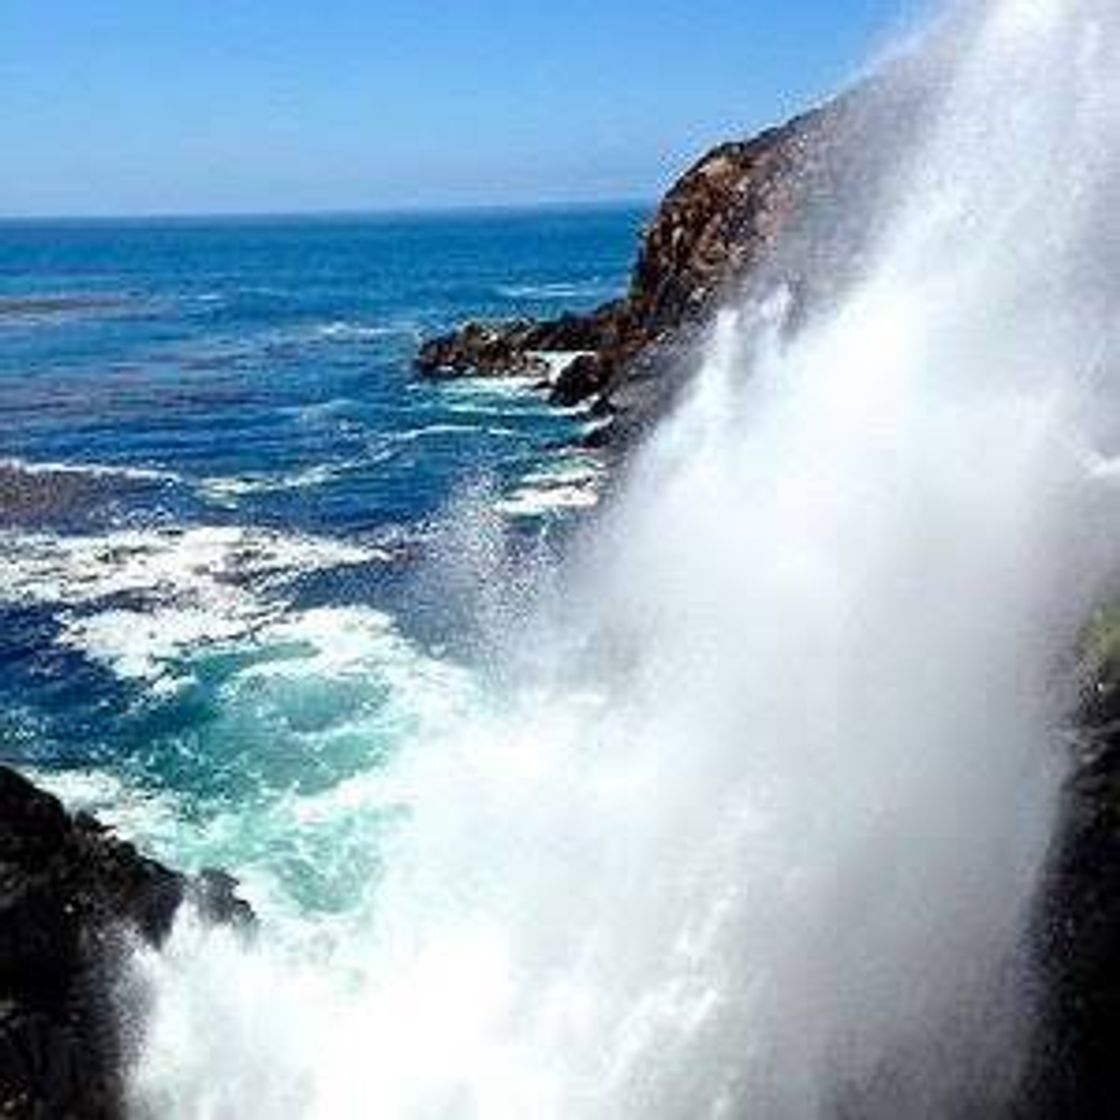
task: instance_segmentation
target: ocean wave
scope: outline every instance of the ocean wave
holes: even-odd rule
[[[530,376],[466,377],[438,384],[441,412],[478,418],[535,415],[555,417],[561,410],[550,404],[540,391],[542,379],[537,375]]]
[[[346,414],[361,407],[360,402],[348,397],[336,397],[325,401],[286,407],[278,407],[277,412],[293,418],[301,424],[315,424],[341,417],[345,418]]]
[[[97,463],[93,462],[37,461],[17,457],[0,457],[0,470],[32,476],[53,475],[79,475],[92,478],[115,479],[138,482],[159,483],[173,483],[182,481],[180,474],[159,468]]]
[[[598,503],[604,474],[603,465],[593,457],[580,455],[560,459],[550,465],[526,475],[512,493],[495,503],[495,508],[503,515],[514,518],[538,518],[561,513],[591,508]]]
[[[313,337],[334,341],[360,341],[402,336],[418,338],[421,332],[418,324],[410,321],[401,323],[381,324],[369,324],[344,320],[335,320],[314,327],[311,332]]]
[[[520,488],[508,497],[497,502],[494,507],[503,515],[515,518],[538,518],[558,513],[593,508],[599,500],[599,494],[590,487],[580,486],[551,485],[534,487],[529,486]]]
[[[411,442],[433,436],[456,434],[473,435],[484,434],[497,437],[516,437],[521,434],[515,429],[503,425],[481,426],[477,424],[442,422],[437,422],[395,433],[390,437],[393,442]]]
[[[242,880],[241,889],[276,933],[288,922],[306,929],[304,907],[341,914],[359,912],[373,884],[382,837],[410,793],[380,763],[407,741],[436,742],[457,727],[477,704],[474,677],[458,664],[431,656],[400,634],[391,617],[370,607],[334,607],[287,611],[248,635],[167,652],[176,659],[173,680],[180,689],[207,687],[212,690],[212,714],[205,724],[172,728],[156,748],[179,759],[180,774],[222,767],[222,788],[194,787],[188,779],[173,788],[96,769],[36,772],[36,777],[73,807],[92,811],[155,855],[191,871],[210,864],[227,867]],[[162,704],[169,699],[167,677],[139,678],[147,704]]]
[[[343,462],[314,464],[293,472],[254,472],[231,476],[213,476],[202,479],[197,486],[198,492],[203,498],[222,505],[236,503],[237,499],[256,494],[278,493],[292,490],[313,489],[328,485],[361,464],[358,460],[348,460]]]
[[[157,681],[188,651],[204,646],[244,640],[281,615],[287,604],[285,592],[300,576],[344,567],[384,563],[393,557],[388,549],[241,527],[219,527],[182,530],[122,530],[100,535],[65,537],[43,533],[0,532],[0,544],[7,561],[0,571],[0,600],[58,606],[63,623],[59,643],[109,668],[123,679]]]
[[[72,812],[83,811],[95,814],[102,823],[139,842],[150,851],[163,847],[152,843],[154,838],[178,835],[183,831],[180,819],[182,808],[170,792],[144,789],[120,776],[101,769],[63,769],[22,766],[21,771],[37,785],[58,797]],[[175,855],[169,849],[157,853],[172,861]]]
[[[534,284],[508,284],[500,285],[495,289],[499,295],[506,299],[517,300],[589,299],[609,295],[615,291],[616,286],[599,278],[581,282],[546,282]]]

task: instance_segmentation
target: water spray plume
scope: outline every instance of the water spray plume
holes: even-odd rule
[[[1057,731],[1073,699],[1062,672],[1086,615],[1114,578],[1116,489],[1109,467],[1118,430],[1113,374],[1119,319],[1115,226],[1120,171],[1120,10],[1103,0],[1002,0],[948,17],[924,51],[936,73],[915,135],[879,138],[898,147],[890,194],[857,279],[790,329],[793,295],[778,287],[721,316],[687,397],[642,449],[580,560],[566,618],[528,621],[538,676],[512,695],[469,698],[469,717],[405,748],[355,796],[392,797],[409,808],[361,916],[318,955],[265,929],[253,948],[184,923],[165,954],[138,962],[154,991],[152,1021],[132,1085],[138,1114],[165,1117],[383,1117],[497,1120],[996,1116],[1015,1099],[1035,1004],[1024,938],[1067,764]]]

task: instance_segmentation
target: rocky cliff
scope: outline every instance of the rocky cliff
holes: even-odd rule
[[[612,421],[602,429],[615,444],[642,430],[672,399],[691,371],[698,342],[719,306],[749,289],[784,284],[791,295],[794,315],[810,301],[826,298],[857,273],[875,226],[885,215],[880,190],[899,148],[891,138],[921,125],[920,76],[899,73],[889,82],[871,83],[752,138],[717,145],[685,172],[666,194],[644,232],[626,295],[582,315],[566,315],[552,321],[475,322],[422,344],[415,363],[426,376],[549,374],[544,353],[567,353],[570,359],[548,386],[553,401],[564,406],[592,400],[596,413]]]
[[[87,814],[69,815],[57,799],[39,789],[11,769],[0,767],[0,1116],[28,1120],[116,1120],[123,1115],[122,1080],[130,1042],[115,999],[125,955],[133,938],[158,945],[169,932],[177,909],[190,897],[211,920],[248,925],[252,919],[248,906],[233,894],[234,881],[216,871],[190,879],[141,856],[131,844],[117,838]]]

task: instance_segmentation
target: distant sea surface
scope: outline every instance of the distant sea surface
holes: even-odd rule
[[[368,872],[377,844],[352,845],[356,821],[344,810],[312,841],[304,826],[311,801],[331,795],[418,735],[471,665],[454,641],[461,628],[429,572],[432,549],[447,551],[465,502],[503,522],[503,531],[536,543],[593,501],[597,465],[575,446],[588,417],[550,407],[526,382],[422,382],[409,368],[420,339],[473,317],[547,316],[591,307],[623,291],[644,213],[635,207],[346,218],[0,222],[0,754],[132,832],[157,854],[185,865],[220,861],[256,881],[260,892],[325,907],[345,897],[349,876]]]

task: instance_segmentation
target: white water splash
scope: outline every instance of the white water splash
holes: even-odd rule
[[[1064,767],[1054,731],[1067,701],[1060,670],[1086,612],[1112,577],[1117,544],[1112,456],[1117,309],[1114,224],[1120,108],[1120,15],[1102,0],[1003,0],[967,14],[929,133],[899,176],[900,207],[860,281],[830,313],[784,340],[782,298],[723,317],[690,398],[641,456],[622,502],[606,517],[563,626],[525,630],[552,668],[529,694],[403,751],[383,780],[411,807],[361,924],[313,949],[265,928],[252,949],[184,922],[165,951],[138,961],[156,1000],[133,1085],[137,1116],[195,1118],[646,1118],[996,1115],[1013,1093],[1031,999],[1018,954]]]

